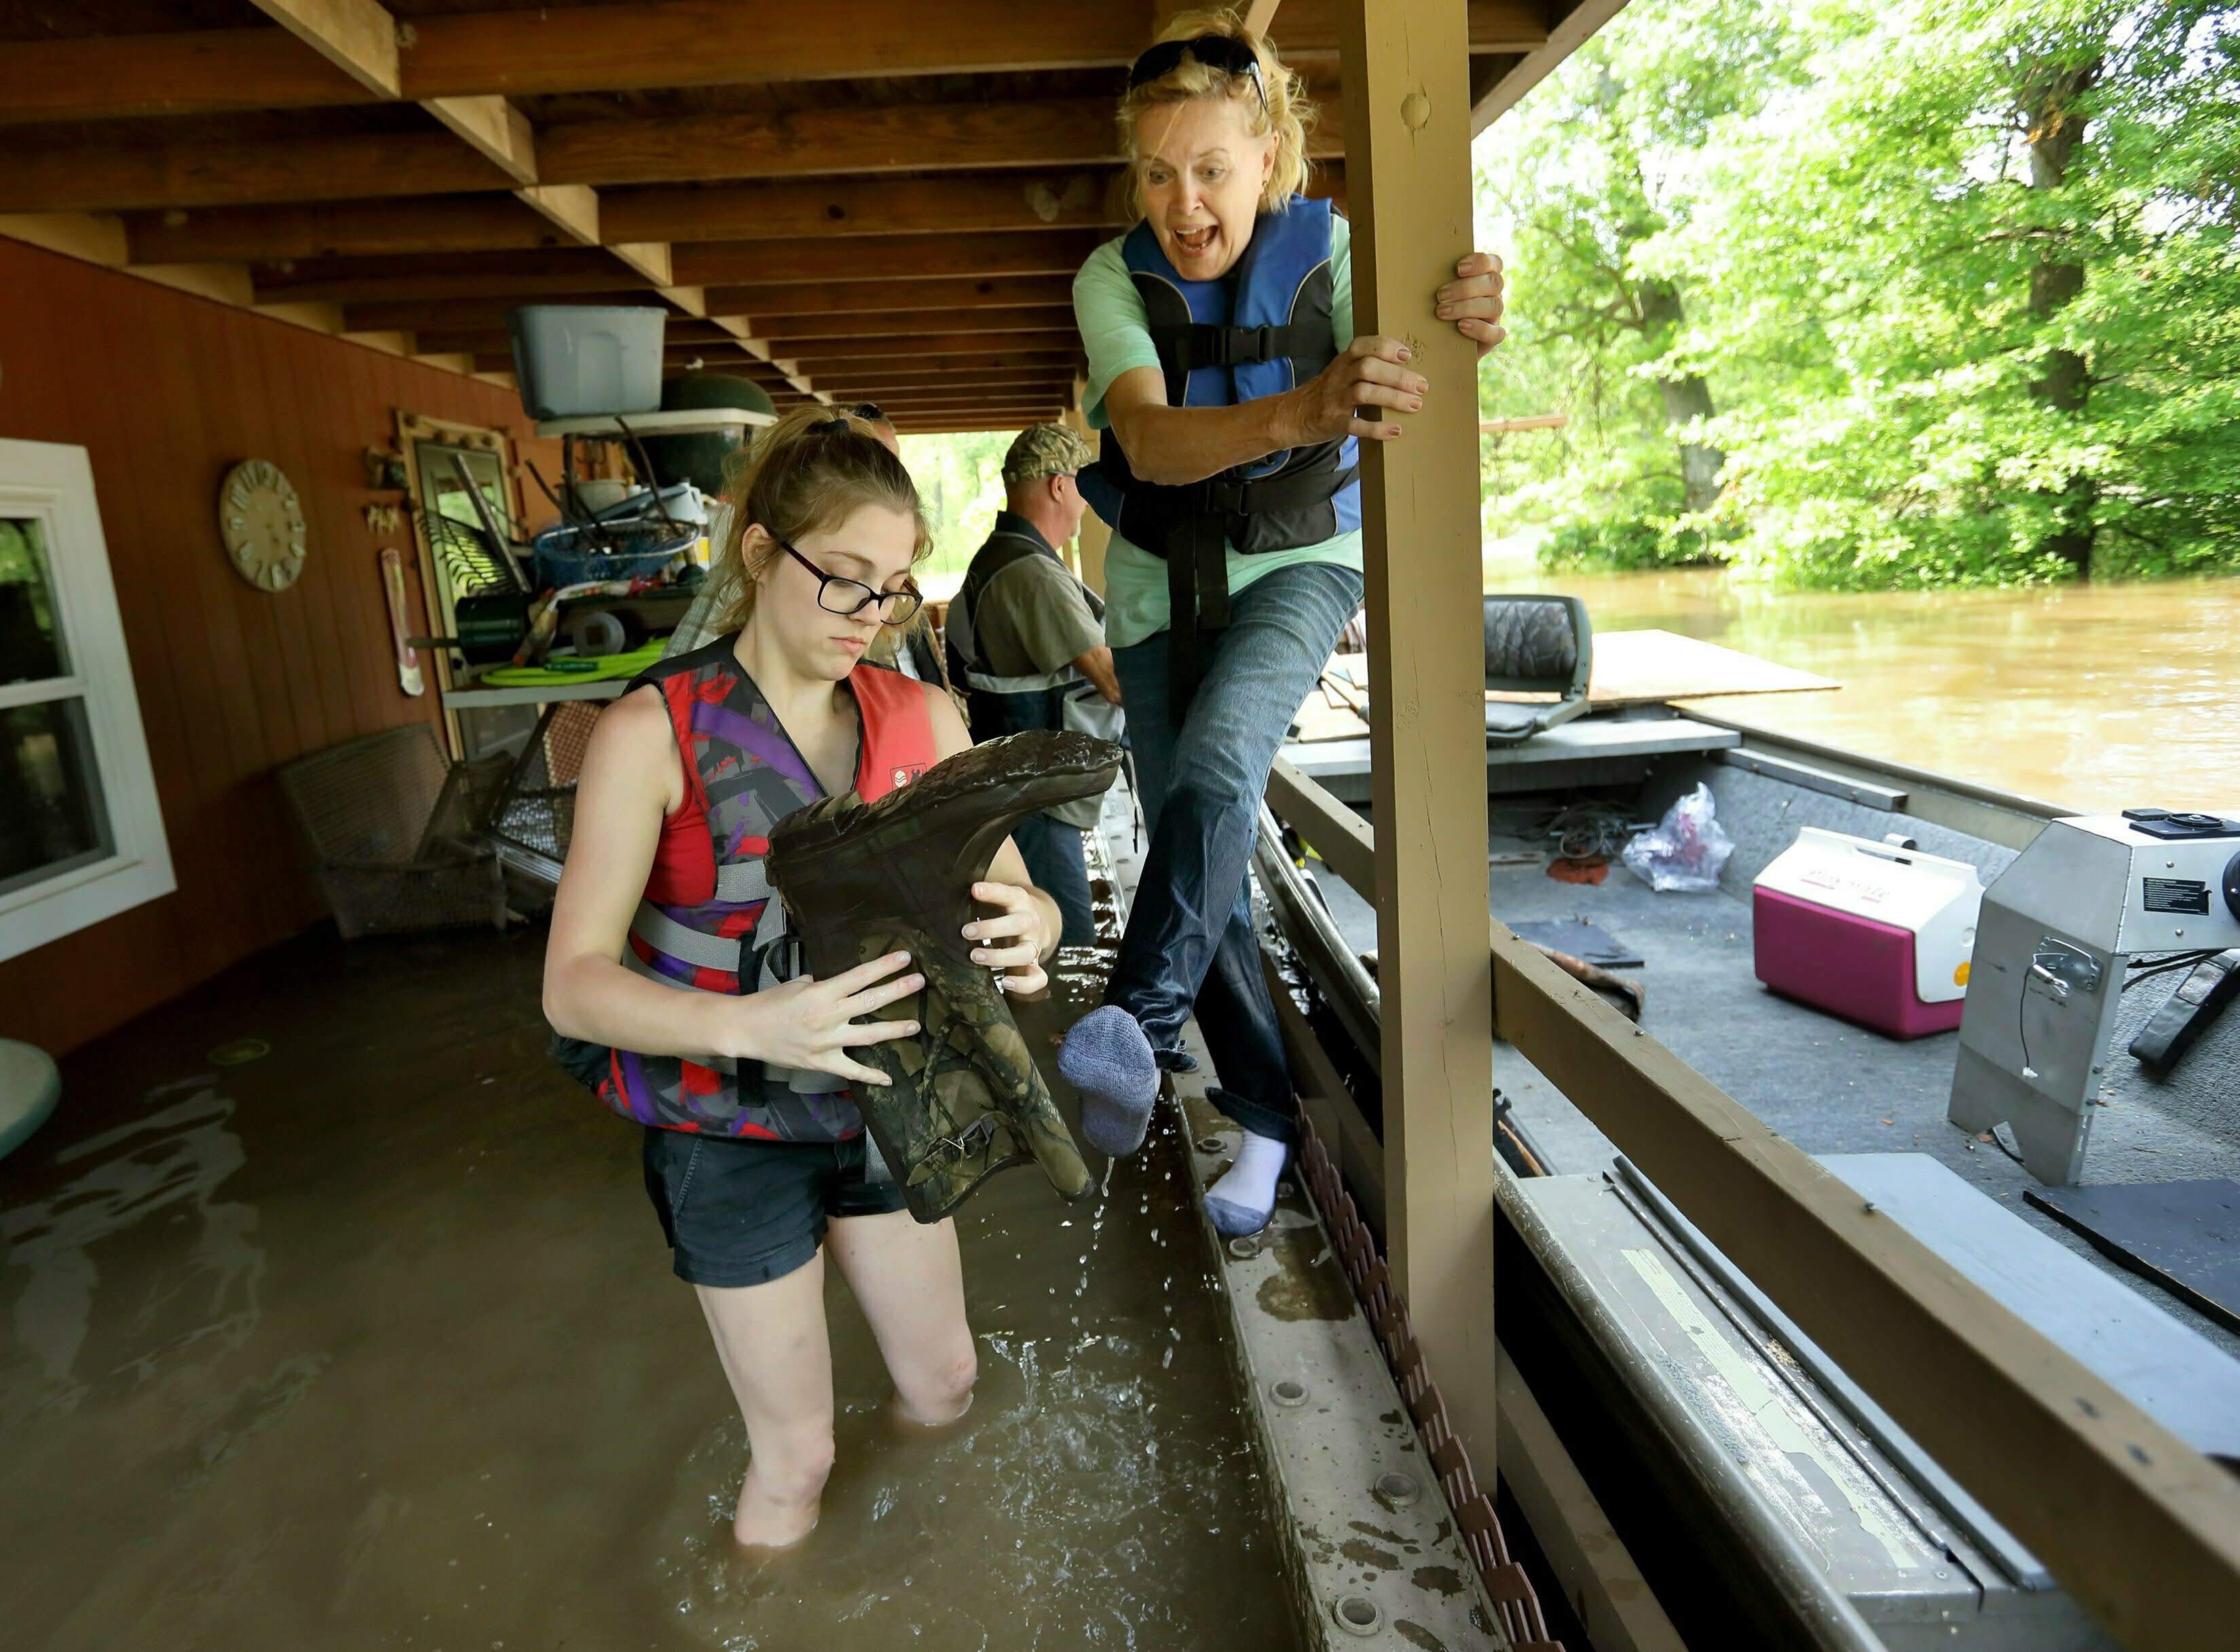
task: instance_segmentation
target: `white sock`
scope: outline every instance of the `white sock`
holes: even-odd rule
[[[1208,1199],[1217,1199],[1240,1211],[1257,1213],[1263,1218],[1271,1210],[1276,1200],[1276,1185],[1289,1153],[1286,1143],[1245,1130],[1234,1164],[1208,1189]]]

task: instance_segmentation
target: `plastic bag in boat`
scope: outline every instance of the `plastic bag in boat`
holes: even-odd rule
[[[1657,827],[1636,835],[1622,851],[1623,864],[1657,892],[1715,893],[1720,873],[1734,848],[1732,842],[1716,820],[1714,798],[1707,784],[1700,783],[1672,805]]]

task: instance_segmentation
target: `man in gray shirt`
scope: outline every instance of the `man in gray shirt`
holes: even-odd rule
[[[1102,603],[1060,560],[1054,547],[1077,535],[1085,507],[1074,477],[1094,456],[1083,436],[1059,424],[1030,426],[1011,445],[1003,466],[1007,509],[998,513],[990,537],[976,555],[947,616],[946,636],[950,681],[965,690],[971,733],[978,742],[1029,729],[1070,728],[1118,739],[1120,693],[1103,632]],[[1034,882],[1056,899],[1063,920],[1063,943],[1089,945],[1096,938],[1080,832],[1097,823],[1100,803],[1094,798],[1030,817],[1012,832]]]

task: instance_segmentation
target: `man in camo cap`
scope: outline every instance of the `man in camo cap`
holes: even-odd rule
[[[947,612],[946,635],[950,680],[965,689],[971,731],[977,742],[1033,729],[1071,729],[1117,741],[1122,733],[1119,689],[1103,635],[1103,604],[1064,565],[1055,547],[1076,536],[1085,508],[1075,475],[1095,457],[1085,437],[1058,423],[1037,423],[1023,430],[1008,450],[1002,470],[1007,502]],[[1080,833],[1097,822],[1097,799],[1032,816],[1012,832],[1036,884],[1053,896],[1063,917],[1063,943],[1090,944],[1095,936]]]

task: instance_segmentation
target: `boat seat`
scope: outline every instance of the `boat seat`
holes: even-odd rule
[[[1492,743],[1517,743],[1585,712],[1592,655],[1590,625],[1583,601],[1567,596],[1501,594],[1483,596],[1484,685],[1488,691],[1551,693],[1559,696],[1554,703],[1490,701],[1485,703],[1486,737]]]

